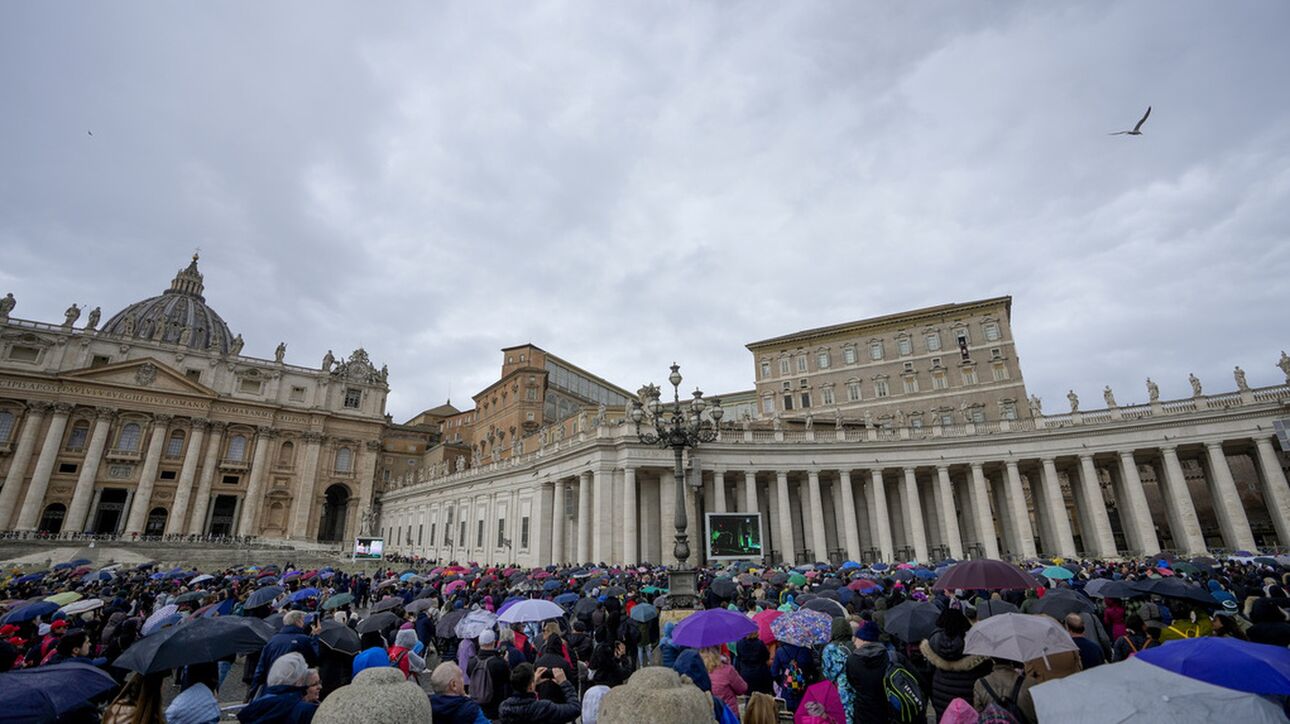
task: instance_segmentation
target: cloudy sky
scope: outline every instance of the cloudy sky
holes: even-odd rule
[[[1144,399],[1143,377],[1155,377],[1165,396],[1183,396],[1192,370],[1213,390],[1232,390],[1231,367],[1242,364],[1254,385],[1278,382],[1275,358],[1290,342],[1290,94],[1286,94],[1290,6],[1283,3],[550,3],[10,3],[0,8],[0,291],[16,293],[19,317],[58,321],[71,301],[113,312],[161,290],[200,246],[209,302],[247,342],[246,353],[267,357],[285,339],[290,363],[310,364],[361,345],[391,369],[390,411],[401,420],[450,396],[459,404],[498,375],[501,347],[530,341],[627,387],[662,378],[673,359],[709,393],[750,388],[754,365],[744,343],[800,329],[946,302],[1009,294],[1027,387],[1059,411],[1070,386],[1094,407],[1104,384],[1115,386],[1121,404]],[[1149,103],[1155,108],[1141,138],[1106,134],[1132,126]]]

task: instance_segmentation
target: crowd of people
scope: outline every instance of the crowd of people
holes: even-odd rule
[[[236,716],[241,722],[428,721],[456,723],[737,722],[759,724],[780,721],[844,724],[879,722],[1035,722],[1045,720],[1037,687],[1139,656],[1177,640],[1227,639],[1290,651],[1290,559],[1243,555],[1224,559],[1163,557],[1124,561],[944,562],[764,568],[747,562],[701,570],[698,610],[669,608],[666,568],[651,565],[522,568],[429,563],[368,573],[253,565],[206,572],[182,568],[99,566],[87,560],[68,561],[45,571],[0,573],[0,673],[0,711],[40,711],[32,721],[203,723]],[[1025,628],[1041,621],[1047,642],[1040,655],[1009,654],[1006,641],[987,651],[982,641],[1007,626]],[[1283,711],[1286,692],[1269,683],[1266,690],[1245,688]],[[231,697],[228,678],[241,662],[241,685]],[[5,677],[19,677],[27,686],[5,686]]]

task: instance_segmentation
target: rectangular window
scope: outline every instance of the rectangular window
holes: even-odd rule
[[[536,387],[526,387],[526,401],[537,401],[538,397],[538,391]]]
[[[792,385],[790,381],[783,381],[782,384],[782,391],[787,392],[792,389]]]
[[[817,368],[822,369],[826,369],[830,367],[831,361],[829,352],[825,351],[821,351],[817,353]]]
[[[788,411],[794,409],[793,405],[794,405],[793,395],[790,393],[783,396],[783,410]]]
[[[954,422],[954,418],[952,413],[943,413],[940,417],[940,422],[941,426],[946,427],[953,426]]]
[[[299,402],[303,402],[305,399],[306,389],[301,386],[292,386],[289,397],[290,401]]]
[[[919,389],[918,388],[917,377],[905,377],[902,379],[904,392],[908,394],[918,393]]]
[[[485,523],[482,519],[477,522],[477,541],[476,548],[484,548],[484,539]]]
[[[790,366],[790,362],[788,358],[781,358],[779,361],[780,375],[785,375],[790,374],[791,370]]]
[[[859,401],[861,398],[861,386],[859,382],[848,382],[847,387],[848,401],[853,402]]]
[[[990,352],[992,359],[997,360],[1002,359],[1002,355],[1001,348],[991,348]]]
[[[14,345],[11,348],[8,356],[10,360],[35,363],[38,360],[40,352],[38,348],[27,346]]]
[[[521,548],[526,549],[529,547],[530,519],[527,515],[521,518]]]
[[[811,407],[811,394],[808,392],[802,392],[800,395],[800,400],[802,409],[806,409]]]
[[[993,379],[997,382],[1000,381],[1004,381],[1008,379],[1008,372],[1006,366],[1002,364],[996,364],[992,366]]]
[[[907,372],[914,372],[914,363],[909,361],[903,363],[903,369]]]
[[[971,417],[974,423],[985,423],[985,418],[984,409],[979,406],[971,409]]]
[[[805,378],[801,378],[799,381],[799,387],[805,390],[808,386],[808,380]]]
[[[418,525],[417,547],[419,547],[423,545],[424,522]]]
[[[797,372],[804,372],[808,371],[807,359],[805,355],[801,355],[797,357]]]
[[[93,368],[102,367],[108,365],[111,361],[109,356],[103,355],[94,355],[92,359],[90,367]]]
[[[967,367],[962,370],[963,385],[974,385],[978,382],[975,368]]]
[[[930,359],[932,368],[938,368],[942,367],[942,357],[933,357]]]
[[[360,389],[352,388],[346,388],[344,398],[344,408],[356,409],[361,406],[362,392]]]
[[[177,479],[177,471],[173,470],[164,470],[160,472],[159,479],[162,480],[173,480]]]
[[[185,369],[185,375],[186,379],[195,382],[200,382],[201,378],[201,371],[198,369]]]
[[[762,361],[760,364],[760,374],[762,378],[769,378],[771,375],[771,366],[769,361]]]
[[[504,547],[505,533],[505,519],[498,519],[497,524],[497,534],[496,547],[500,548]]]
[[[929,352],[933,352],[940,351],[941,347],[941,339],[939,333],[930,333],[925,336],[925,341],[926,347]]]
[[[986,341],[997,341],[1000,337],[1000,329],[998,324],[994,322],[990,322],[985,325],[984,330]]]
[[[762,408],[764,413],[768,415],[773,414],[775,410],[774,405],[774,401],[772,397],[764,397],[762,403],[763,403]]]
[[[61,474],[68,474],[77,472],[78,468],[78,464],[74,463],[60,463],[57,471]]]
[[[932,375],[933,390],[942,390],[947,389],[948,385],[946,376],[944,372],[934,372]]]
[[[843,352],[844,356],[844,363],[850,365],[856,363],[856,352],[854,347],[849,346],[844,348]]]
[[[829,387],[822,388],[822,404],[827,405],[831,405],[835,404],[833,388]]]
[[[430,530],[430,534],[429,539],[431,543],[431,546],[433,546],[436,539],[436,535],[437,523],[432,519]]]
[[[889,390],[887,380],[876,380],[874,384],[875,388],[875,396],[881,398],[889,397]]]
[[[261,382],[258,380],[245,378],[240,380],[239,385],[240,392],[250,394],[259,394],[261,390]]]
[[[224,475],[222,478],[222,483],[230,485],[237,485],[240,481],[240,476],[236,475]]]
[[[1016,404],[1012,401],[1004,401],[1001,406],[1001,417],[1006,420],[1017,420]]]
[[[67,442],[66,449],[70,451],[80,451],[84,449],[89,430],[88,423],[76,425],[72,431]],[[0,434],[0,440],[5,440],[8,436],[6,430],[5,434]]]
[[[461,520],[459,524],[459,539],[462,546],[466,546],[468,541],[467,540],[467,524],[465,520]]]
[[[915,430],[921,430],[923,427],[923,420],[921,416],[914,416],[910,418],[910,427]]]
[[[870,344],[870,356],[872,360],[882,360],[884,355],[883,346],[881,342],[874,342]]]
[[[906,356],[912,354],[912,340],[908,337],[902,337],[897,340],[898,347],[898,351],[901,356]]]

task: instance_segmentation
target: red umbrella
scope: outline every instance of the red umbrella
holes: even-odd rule
[[[836,686],[832,681],[824,680],[808,687],[802,698],[794,720],[795,722],[806,721],[817,721],[846,722],[846,714]]]
[[[852,591],[866,593],[873,591],[882,591],[882,586],[871,579],[857,578],[850,583],[847,587]]]
[[[771,623],[776,619],[785,613],[774,609],[768,609],[759,612],[753,616],[753,621],[758,625],[759,638],[764,644],[769,645],[776,640],[771,628]]]
[[[1002,590],[1007,589],[1032,589],[1041,585],[1031,575],[1014,565],[1001,560],[985,559],[978,559],[955,564],[933,584],[933,590],[976,589]]]

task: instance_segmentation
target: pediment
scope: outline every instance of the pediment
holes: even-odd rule
[[[215,397],[215,391],[201,384],[188,379],[180,372],[154,358],[149,357],[124,361],[99,367],[85,368],[62,375],[66,379],[89,383],[94,383],[147,389],[160,392],[171,392]]]

